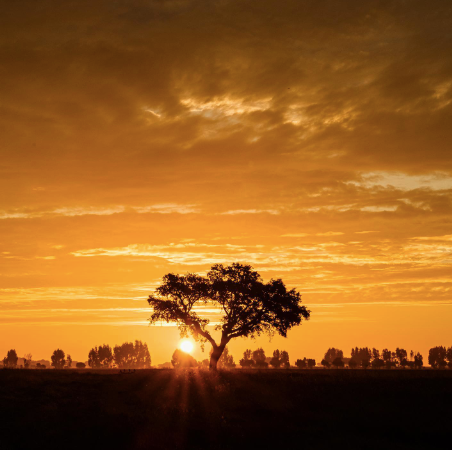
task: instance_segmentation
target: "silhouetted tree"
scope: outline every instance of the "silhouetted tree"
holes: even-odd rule
[[[268,363],[266,362],[266,358],[264,349],[262,348],[258,348],[257,350],[253,351],[252,356],[253,354],[253,359],[255,363],[254,366],[257,368],[266,368],[268,367]]]
[[[305,357],[302,361],[302,359],[297,359],[294,365],[300,369],[306,369],[307,367],[307,360]]]
[[[149,368],[151,365],[151,359],[147,344],[136,339],[135,345],[131,342],[126,342],[119,346],[115,346],[113,351],[114,355],[113,358],[118,367],[123,368]],[[104,345],[104,351],[106,356],[107,351]],[[101,361],[107,361],[105,358]]]
[[[100,362],[98,353],[98,349],[96,346],[89,351],[88,358],[88,365],[92,368],[100,368]]]
[[[343,351],[335,348],[334,347],[328,349],[324,356],[324,359],[329,362],[332,363],[333,360],[337,358],[343,358]]]
[[[371,362],[367,359],[362,359],[361,362],[361,366],[363,369],[367,369],[369,367],[370,363]]]
[[[449,347],[446,352],[446,358],[448,363],[447,364],[450,369],[452,369],[452,347]]]
[[[275,368],[279,368],[281,365],[280,351],[279,350],[275,350],[273,353],[273,357],[271,359],[269,364],[273,367]]]
[[[348,363],[349,368],[351,369],[355,369],[358,365],[358,361],[353,358],[351,358]]]
[[[385,361],[383,359],[379,358],[374,358],[376,359],[373,359],[371,364],[373,369],[380,369],[385,366]]]
[[[56,349],[53,353],[51,357],[51,365],[56,369],[62,369],[66,363],[64,351],[60,349]]]
[[[119,368],[132,368],[134,361],[134,347],[132,342],[127,342],[120,345],[116,345],[114,348],[114,360],[116,364]]]
[[[7,356],[3,359],[3,364],[5,368],[16,368],[17,366],[18,358],[17,353],[15,349],[12,349],[7,352]]]
[[[72,359],[70,355],[68,353],[67,358],[66,367],[69,368],[71,368],[72,364]]]
[[[288,290],[281,279],[271,280],[264,284],[259,274],[249,265],[234,263],[230,266],[214,265],[205,278],[192,273],[182,276],[170,273],[164,276],[162,285],[156,289],[155,295],[150,295],[148,301],[153,310],[150,320],[151,324],[163,321],[177,323],[182,336],[186,336],[190,333],[203,344],[208,341],[213,347],[209,368],[216,370],[218,361],[230,340],[237,337],[257,336],[264,333],[272,336],[275,332],[285,337],[288,330],[310,316],[310,312],[301,303],[301,295],[293,289]],[[207,329],[209,320],[198,316],[193,308],[201,303],[210,303],[220,307],[224,314],[216,328],[221,331],[221,338],[218,344]]]
[[[434,347],[429,350],[428,362],[431,367],[436,368],[442,368],[446,367],[447,364],[445,360],[446,359],[447,351],[445,347],[441,346],[437,347]]]
[[[199,365],[196,361],[192,356],[185,352],[177,348],[173,354],[171,362],[175,369],[184,368],[196,367]]]
[[[287,351],[283,350],[282,352],[281,350],[281,363],[282,367],[286,368],[290,368],[290,364],[289,355]]]
[[[383,349],[382,354],[382,358],[387,369],[391,369],[394,365],[393,357],[394,355],[391,351],[387,349]]]
[[[372,353],[370,349],[368,347],[362,348],[355,347],[355,348],[351,350],[351,359],[352,359],[357,362],[357,365],[361,366],[361,362],[365,359],[365,360],[370,361],[372,358]]]
[[[405,367],[407,362],[407,357],[408,355],[406,349],[396,348],[395,354],[398,362],[399,363],[401,367]]]
[[[379,359],[380,357],[380,353],[378,349],[374,348],[372,348],[372,359]]]
[[[247,368],[252,367],[255,365],[255,361],[252,358],[252,351],[249,349],[245,350],[243,357],[239,362],[242,368]]]
[[[111,347],[105,344],[98,347],[97,346],[91,349],[88,355],[88,363],[90,367],[95,368],[110,368],[113,360],[113,353]]]
[[[325,367],[323,368],[329,368],[330,366],[330,362],[328,360],[324,359],[322,359],[321,364],[323,366]]]
[[[280,368],[281,366],[285,368],[289,368],[290,366],[289,356],[287,351],[285,351],[275,350],[273,353],[273,357],[271,358],[269,363],[275,368]]]
[[[414,355],[414,367],[418,369],[421,369],[423,366],[423,357],[419,352]]]
[[[307,364],[309,369],[311,369],[315,367],[316,363],[315,359],[307,359]]]
[[[134,346],[134,363],[133,367],[141,369],[144,368],[149,368],[151,365],[151,359],[147,344],[137,339]]]
[[[344,363],[341,357],[337,357],[332,361],[332,365],[336,367],[338,369],[340,367],[344,367]]]
[[[32,360],[32,354],[30,353],[26,354],[25,354],[23,358],[24,358],[24,368],[28,369],[30,367]]]
[[[79,369],[83,369],[87,366],[85,364],[81,362],[77,362],[76,364],[76,368]]]

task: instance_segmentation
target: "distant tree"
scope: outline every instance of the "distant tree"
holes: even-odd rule
[[[423,367],[423,357],[419,352],[414,355],[414,362],[413,364],[415,368],[420,369]]]
[[[409,367],[409,361],[405,358],[403,358],[400,362],[400,366],[403,368],[407,367],[408,365]]]
[[[255,363],[255,367],[258,368],[266,368],[268,367],[268,363],[266,362],[266,358],[264,349],[262,348],[258,348],[257,350],[253,351],[252,356],[253,354],[253,359]]]
[[[113,353],[112,349],[109,345],[105,344],[104,345],[100,345],[97,350],[97,354],[98,364],[103,368],[107,368],[111,367],[113,360]]]
[[[372,351],[367,347],[361,348],[355,347],[355,348],[351,350],[351,359],[352,359],[357,362],[357,365],[361,366],[361,362],[365,359],[365,360],[370,361],[372,358]]]
[[[151,359],[147,344],[142,342],[143,341],[136,340],[134,345],[132,342],[126,342],[119,346],[115,346],[113,350],[113,358],[117,366],[121,368],[149,368],[151,365]],[[99,363],[108,368],[111,363],[111,348],[105,345],[98,348],[101,350],[99,353]]]
[[[300,369],[306,369],[307,367],[307,359],[305,358],[303,359],[297,359],[294,365]]]
[[[449,347],[446,352],[447,365],[451,370],[452,368],[452,347]]]
[[[53,352],[53,353],[51,357],[51,365],[56,369],[62,369],[64,366],[66,362],[65,358],[65,354],[63,350],[59,349],[58,349]]]
[[[382,352],[382,358],[387,369],[390,369],[395,365],[394,362],[393,358],[395,357],[395,353],[394,353],[387,349],[384,349]]]
[[[246,349],[243,355],[243,357],[239,362],[242,368],[246,368],[253,367],[255,364],[255,362],[252,357],[252,352],[250,349]]]
[[[406,361],[406,365],[405,363],[406,367],[407,367],[411,369],[415,368],[415,366],[414,361]]]
[[[5,368],[16,368],[17,366],[18,358],[17,353],[15,349],[12,349],[7,352],[7,356],[3,359],[3,364]]]
[[[380,369],[385,366],[385,362],[384,360],[380,358],[375,358],[377,359],[373,359],[371,364],[373,369]]]
[[[121,345],[116,345],[114,348],[114,360],[116,364],[120,368],[132,368],[134,363],[134,346],[132,342],[126,342]]]
[[[334,347],[328,349],[324,356],[324,359],[329,362],[332,363],[333,360],[337,358],[343,358],[343,351],[335,348]]]
[[[177,348],[173,354],[171,362],[175,369],[186,368],[196,367],[199,365],[196,361],[192,356],[185,352]]]
[[[275,368],[281,368],[279,367],[289,368],[290,366],[289,355],[287,351],[285,351],[275,350],[273,353],[273,357],[271,358],[269,363]]]
[[[134,346],[134,363],[133,367],[141,369],[144,368],[150,368],[151,364],[151,359],[149,351],[147,344],[137,339]],[[111,348],[110,351],[111,354]]]
[[[288,368],[290,368],[290,364],[289,355],[287,351],[283,350],[282,352],[281,350],[281,366],[287,369]]]
[[[73,362],[71,357],[68,353],[67,358],[66,367],[69,368],[71,368],[72,364],[72,362]]]
[[[90,367],[95,368],[110,368],[113,360],[113,353],[111,347],[105,344],[98,347],[97,346],[91,349],[88,355],[88,363]]]
[[[380,353],[378,349],[374,348],[372,348],[372,359],[379,359],[380,357]]]
[[[322,359],[321,364],[324,368],[329,368],[330,366],[330,362],[328,360],[324,359]]]
[[[45,364],[37,363],[36,366],[37,369],[46,369],[46,365]]]
[[[307,364],[309,369],[311,369],[316,366],[316,363],[315,359],[307,359]]]
[[[348,363],[349,368],[351,369],[355,369],[358,365],[358,361],[353,358],[351,358]]]
[[[87,366],[85,364],[81,362],[77,362],[76,364],[76,368],[79,369],[83,369]]]
[[[213,348],[209,369],[216,370],[218,361],[230,340],[237,337],[252,337],[264,334],[271,336],[277,333],[285,338],[289,329],[301,323],[302,319],[309,319],[311,313],[301,303],[301,295],[293,289],[288,290],[281,279],[271,280],[267,283],[263,282],[260,275],[249,265],[234,263],[228,267],[216,263],[205,277],[194,274],[182,276],[170,273],[164,276],[163,282],[156,290],[155,294],[149,296],[148,301],[153,310],[149,323],[168,322],[175,322],[178,326],[182,336],[192,335],[203,344],[208,341]],[[194,308],[203,303],[209,303],[220,307],[223,311],[223,317],[215,328],[221,332],[221,338],[218,344],[207,329],[209,319],[199,317]]]
[[[396,348],[395,355],[397,361],[400,366],[400,367],[404,368],[408,366],[408,352],[404,349]]]
[[[25,354],[23,358],[24,360],[24,368],[28,369],[30,367],[32,360],[32,354],[30,353],[26,354]]]
[[[344,367],[344,363],[341,357],[337,357],[330,363],[338,369],[340,367]]]
[[[363,369],[367,369],[369,367],[370,363],[371,362],[367,359],[362,359],[361,362],[361,366]]]
[[[98,351],[98,347],[94,347],[89,351],[88,358],[88,363],[89,367],[94,368],[100,368],[100,363]]]
[[[445,360],[446,359],[447,351],[445,347],[441,346],[437,347],[434,347],[429,350],[428,362],[430,366],[436,369],[438,368],[442,368],[446,367],[447,364]]]
[[[269,364],[273,367],[275,368],[279,368],[281,365],[281,359],[280,352],[279,350],[275,350],[273,353],[273,357],[271,359]]]

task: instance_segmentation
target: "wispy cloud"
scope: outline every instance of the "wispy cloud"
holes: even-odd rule
[[[182,205],[169,203],[167,204],[161,204],[142,206],[126,206],[120,205],[108,207],[61,207],[49,210],[39,211],[40,210],[32,211],[28,210],[20,211],[0,211],[0,219],[29,219],[45,217],[65,216],[68,217],[91,215],[105,216],[127,212],[134,212],[142,214],[148,213],[165,214],[174,214],[172,213],[183,214],[198,213],[200,209],[193,205]]]

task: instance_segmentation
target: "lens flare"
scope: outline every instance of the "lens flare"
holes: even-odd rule
[[[190,353],[192,352],[194,347],[192,342],[187,340],[181,342],[180,347],[181,350],[186,353]]]

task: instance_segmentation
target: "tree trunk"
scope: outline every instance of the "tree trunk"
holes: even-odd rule
[[[213,350],[212,354],[210,359],[209,370],[216,371],[217,371],[217,364],[222,354],[225,347],[226,346],[219,345],[221,346],[214,347]]]

